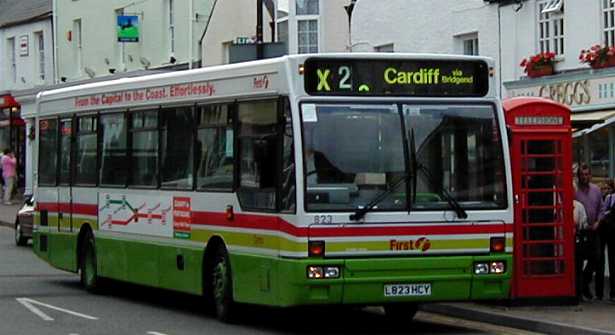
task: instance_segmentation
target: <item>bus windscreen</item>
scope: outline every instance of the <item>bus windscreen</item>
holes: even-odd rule
[[[456,60],[368,59],[314,58],[309,58],[304,65],[304,83],[306,93],[310,95],[324,96],[392,96],[431,97],[484,97],[489,91],[489,69],[487,63],[481,60]]]

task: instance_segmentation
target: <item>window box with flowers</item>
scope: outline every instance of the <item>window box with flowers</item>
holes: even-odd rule
[[[592,68],[596,69],[610,67],[615,66],[615,47],[601,46],[596,44],[587,50],[581,50],[579,57],[580,62],[589,64]]]
[[[551,52],[544,52],[538,54],[522,60],[520,66],[524,68],[524,72],[527,73],[527,76],[533,78],[550,75],[554,74],[555,53]]]

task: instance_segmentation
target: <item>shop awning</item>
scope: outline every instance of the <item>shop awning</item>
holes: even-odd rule
[[[571,120],[573,123],[600,123],[615,116],[615,110],[608,110],[606,111],[584,112],[575,112],[571,113]]]
[[[611,124],[615,124],[615,111],[610,111],[610,115],[611,116],[606,119],[604,119],[590,127],[573,133],[573,137],[577,137],[585,135],[600,129],[604,127],[610,126]]]

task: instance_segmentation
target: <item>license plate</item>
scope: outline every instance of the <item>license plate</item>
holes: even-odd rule
[[[431,296],[431,283],[418,283],[416,284],[389,284],[384,286],[384,296],[387,297],[414,296]]]

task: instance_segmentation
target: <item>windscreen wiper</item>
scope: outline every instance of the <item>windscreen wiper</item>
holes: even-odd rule
[[[412,171],[421,171],[426,177],[429,183],[434,187],[438,188],[439,193],[443,195],[449,205],[455,212],[458,218],[465,219],[468,217],[467,213],[463,207],[459,203],[443,186],[436,183],[436,180],[429,170],[423,164],[418,161],[416,154],[414,134],[413,128],[411,132],[410,145],[410,152],[412,164]],[[413,190],[412,201],[414,204],[416,189],[416,179],[418,178],[413,178]]]
[[[410,174],[406,174],[404,177],[399,180],[388,189],[380,193],[371,201],[366,205],[358,209],[352,214],[349,217],[350,220],[357,221],[361,219],[379,203],[392,193],[405,181],[407,182],[410,178]]]

